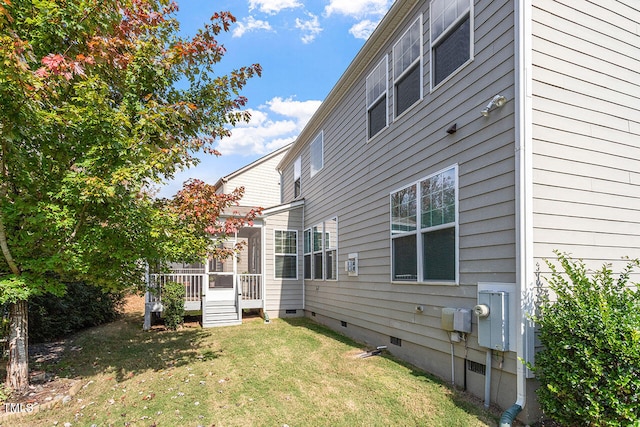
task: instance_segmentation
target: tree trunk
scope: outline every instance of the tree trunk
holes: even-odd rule
[[[7,366],[7,377],[6,384],[10,390],[18,392],[25,392],[29,386],[28,367],[28,306],[27,301],[19,301],[10,305],[10,323],[9,348],[9,356]]]

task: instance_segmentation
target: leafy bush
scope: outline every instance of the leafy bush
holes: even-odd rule
[[[66,293],[60,297],[50,294],[37,295],[29,300],[29,341],[34,342],[48,341],[63,337],[85,328],[102,324],[115,320],[122,311],[125,295],[121,292],[112,292],[104,293],[100,287],[84,283],[67,283],[66,288]]]
[[[539,338],[543,348],[536,356],[535,366],[531,367],[541,383],[538,393],[539,401],[546,415],[564,425],[621,426],[640,425],[640,290],[629,283],[631,271],[640,264],[637,260],[630,261],[616,280],[610,266],[606,265],[589,275],[583,262],[570,259],[567,254],[555,253],[564,272],[559,272],[554,264],[546,261],[552,272],[548,285],[555,295],[555,302],[548,293],[544,293],[535,321],[539,326]]]
[[[168,282],[163,285],[161,299],[162,297],[164,323],[168,330],[176,330],[178,326],[183,323],[184,311],[185,285],[175,282]]]

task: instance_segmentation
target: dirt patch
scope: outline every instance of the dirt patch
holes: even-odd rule
[[[61,404],[65,404],[71,401],[73,396],[80,388],[82,384],[80,379],[61,378],[48,372],[33,369],[30,373],[29,389],[24,393],[18,394],[14,393],[4,402],[0,402],[0,425],[7,419],[36,412]],[[66,351],[79,351],[80,349],[73,346],[71,340],[62,340],[54,342],[29,345],[29,367],[35,367],[56,364]],[[125,298],[123,310],[124,315],[140,316],[144,315],[144,297],[133,295]]]

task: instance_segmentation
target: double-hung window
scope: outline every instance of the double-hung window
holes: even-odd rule
[[[275,278],[292,279],[297,279],[297,231],[285,230],[275,230]]]
[[[312,177],[323,168],[324,157],[323,154],[323,132],[321,131],[312,142],[310,146],[310,157],[311,161],[310,168],[310,176]]]
[[[396,118],[423,97],[422,96],[422,19],[421,15],[411,26],[394,46],[393,51],[393,65],[395,97],[394,101]]]
[[[294,165],[294,198],[298,198],[301,194],[301,157],[299,157],[295,160]]]
[[[324,222],[324,247],[325,277],[326,280],[337,280],[337,217]]]
[[[322,224],[318,224],[312,228],[313,238],[313,271],[312,278],[316,280],[323,280],[323,237]]]
[[[368,139],[372,138],[388,125],[388,103],[387,99],[388,83],[388,58],[386,55],[369,75],[366,80],[367,115],[368,131]]]
[[[437,281],[444,282],[457,282],[457,242],[457,166],[453,166],[396,191],[390,194],[391,222],[392,281],[423,282]]]
[[[337,258],[338,236],[337,218],[324,221],[304,231],[304,278],[316,280],[337,280]]]
[[[304,279],[312,279],[311,269],[312,263],[312,233],[311,229],[306,229],[304,232],[304,243],[303,245],[304,249],[303,254],[304,252]]]
[[[473,11],[472,0],[432,0],[430,7],[430,25],[432,76],[432,88],[438,85],[473,57],[472,32],[472,23]]]

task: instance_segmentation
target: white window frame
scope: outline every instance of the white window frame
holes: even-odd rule
[[[303,268],[303,275],[304,279],[312,280],[313,274],[313,232],[311,228],[306,228],[303,233]],[[308,278],[307,276],[306,261],[306,257],[309,257],[309,263]],[[308,247],[306,244],[308,241]]]
[[[430,83],[432,91],[439,87],[455,75],[474,59],[474,4],[473,0],[431,0],[429,9],[430,19],[430,27],[429,31],[430,43],[430,62],[431,66],[430,79]],[[463,21],[467,19],[468,16],[470,29],[469,30],[469,58],[455,70],[435,85],[435,60],[434,49],[439,45],[441,41],[449,36],[452,30],[458,26]],[[445,4],[456,8],[456,17],[445,16],[445,9],[434,18],[434,9],[439,12],[438,7]],[[439,20],[441,25],[434,27]]]
[[[312,177],[323,169],[324,163],[324,150],[323,135],[323,131],[322,130],[310,144],[310,176]]]
[[[393,47],[394,101],[394,117],[397,118],[401,116],[419,102],[423,99],[423,34],[422,15],[420,15],[411,25],[394,45]],[[406,77],[410,70],[412,71],[416,67],[418,68],[419,80],[419,92],[418,99],[412,105],[408,107],[398,115],[398,93],[397,88],[399,83]],[[418,41],[417,39],[419,51],[416,56],[408,63],[403,65],[402,63],[406,53],[405,47],[411,49],[415,43],[410,43],[410,39],[412,35],[412,31],[417,24]]]
[[[310,256],[309,266],[310,270],[309,278],[305,276],[305,280],[324,281],[337,281],[339,276],[338,263],[338,258],[339,254],[338,249],[339,240],[338,233],[338,217],[335,216],[318,223],[311,227],[304,230],[304,238],[309,238],[309,249],[305,246],[303,249],[304,257]],[[327,253],[335,252],[332,269],[335,271],[335,277],[331,278],[327,278],[327,268],[328,258]],[[335,221],[335,236],[330,235],[331,231],[326,224],[331,221]],[[316,233],[319,234],[320,244],[317,249],[315,245]],[[321,268],[321,277],[316,277],[316,268]],[[317,265],[316,257],[321,259],[320,266]]]
[[[389,81],[388,74],[388,55],[385,55],[384,57],[366,78],[366,101],[367,123],[367,128],[366,132],[368,141],[374,138],[389,126],[388,113],[389,103],[388,90]],[[385,110],[385,124],[379,131],[372,135],[370,131],[371,124],[370,119],[370,112],[374,106],[380,102],[384,102]]]
[[[458,165],[454,164],[390,192],[390,257],[391,263],[390,279],[393,283],[412,284],[459,284],[459,186]],[[428,227],[422,227],[422,196],[421,183],[453,169],[454,178],[455,202],[455,221]],[[454,279],[450,280],[436,279],[424,279],[423,251],[423,240],[426,233],[443,229],[446,229],[454,227],[454,238],[455,242],[454,257],[454,269],[455,267]],[[394,240],[400,238],[411,236],[416,236],[416,258],[417,276],[415,280],[401,280],[394,277],[395,262],[394,253]],[[415,199],[416,203],[415,218],[415,225],[408,231],[393,231],[393,195],[414,185],[416,189]]]
[[[298,230],[280,229],[274,229],[273,237],[274,247],[274,279],[279,280],[297,280],[299,275],[298,256]],[[279,257],[295,257],[295,266],[296,272],[295,277],[277,277],[278,271],[276,267],[276,259]],[[289,233],[294,233],[295,237],[295,253],[293,254],[289,253],[277,252],[277,236],[278,232]]]
[[[324,231],[323,232],[323,273],[325,280],[332,281],[337,281],[338,277],[338,264],[337,260],[338,254],[338,220],[336,216],[323,222]],[[335,276],[331,278],[327,278],[327,270],[329,266],[329,258],[327,253],[334,252],[332,270],[335,271]],[[330,235],[332,230],[328,230],[327,223],[335,221],[335,236]]]
[[[300,155],[294,162],[294,198],[296,198],[300,197],[302,192],[301,183],[301,165],[302,161]],[[299,188],[297,195],[296,193],[296,186]]]

